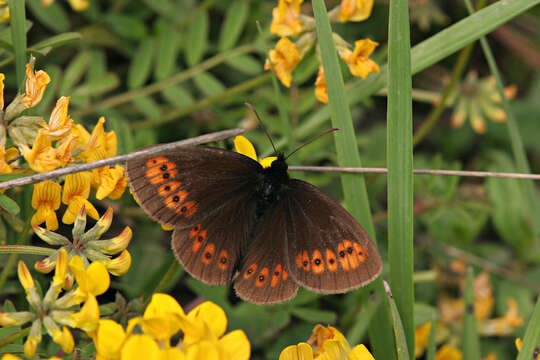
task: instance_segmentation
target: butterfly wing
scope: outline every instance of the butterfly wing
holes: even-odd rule
[[[190,274],[206,283],[214,285],[222,285],[230,282],[240,254],[240,250],[247,240],[255,211],[257,186],[262,176],[262,167],[255,161],[241,154],[221,149],[206,147],[187,147],[168,153],[127,162],[127,173],[131,189],[142,208],[154,219],[162,224],[175,228],[172,238],[172,247],[179,261]]]
[[[239,271],[234,280],[234,287],[237,294],[240,298],[255,304],[268,304],[284,302],[294,297],[298,291],[298,286],[291,277],[286,260],[285,249],[287,242],[286,220],[284,202],[280,201],[269,208],[264,216],[256,226],[255,233],[244,257]]]
[[[363,286],[377,277],[382,269],[382,262],[375,244],[371,241],[362,227],[341,205],[314,186],[302,181],[293,179],[285,190],[283,196],[286,209],[284,213],[286,217],[287,236],[286,255],[288,267],[293,278],[298,284],[313,291],[325,293],[342,293]]]

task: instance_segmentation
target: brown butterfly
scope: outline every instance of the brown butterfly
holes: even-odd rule
[[[258,304],[269,304],[287,301],[295,296],[300,285],[310,290],[322,293],[342,293],[362,286],[374,280],[381,273],[382,263],[378,250],[359,223],[339,204],[316,187],[301,180],[288,178],[286,158],[282,155],[276,156],[268,167],[263,167],[258,161],[236,152],[210,147],[184,147],[176,151],[127,162],[127,173],[132,191],[145,211],[159,223],[173,227],[172,248],[178,260],[192,276],[210,285],[224,285],[233,282],[237,295],[244,300]]]

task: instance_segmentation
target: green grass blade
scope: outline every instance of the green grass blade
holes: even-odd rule
[[[395,301],[401,320],[405,334],[408,349],[414,349],[414,313],[413,256],[413,166],[411,81],[408,1],[404,0],[390,1],[388,63],[388,96],[387,129],[388,203],[388,253],[390,269],[390,281]]]
[[[436,321],[435,316],[434,316],[431,321],[431,325],[428,343],[427,351],[426,356],[426,360],[435,360],[436,348],[435,336],[436,326]]]
[[[411,71],[413,75],[449,56],[468,44],[478,39],[484,35],[534,6],[540,4],[540,0],[523,0],[519,1],[499,1],[452,25],[417,45],[411,49]],[[355,104],[387,86],[388,66],[382,65],[380,73],[376,76],[372,75],[365,80],[354,80],[346,93],[349,104]],[[330,107],[326,106],[305,121],[296,131],[297,138],[302,138],[312,133],[312,129],[317,128],[330,117]],[[276,143],[276,147],[281,148],[287,143],[284,139]]]
[[[322,60],[326,77],[332,125],[341,131],[334,132],[337,155],[339,166],[361,166],[352,120],[346,97],[343,80],[339,66],[336,49],[333,41],[332,32],[323,0],[314,0],[313,6]],[[362,224],[371,238],[375,241],[375,233],[370,211],[369,202],[365,185],[364,177],[347,174],[341,174],[341,180],[345,200],[351,214]],[[382,302],[371,323],[369,329],[370,340],[374,349],[375,357],[381,359],[395,359],[395,353],[392,336],[390,311],[386,302]],[[375,290],[376,296],[381,298],[385,295],[380,278],[371,285],[367,287],[366,291]]]
[[[398,360],[409,360],[410,357],[409,354],[406,336],[403,325],[401,320],[402,316],[400,316],[395,300],[391,291],[390,287],[386,281],[383,281],[391,311],[392,318],[393,324],[393,331],[395,339]]]
[[[12,29],[11,33],[12,35],[12,42],[14,49],[15,65],[16,69],[17,85],[22,86],[25,75],[25,67],[27,60],[26,54],[27,44],[25,20],[26,20],[25,11],[25,0],[13,0],[9,1],[10,17],[10,21]]]
[[[480,345],[477,327],[474,304],[475,304],[474,290],[473,286],[474,274],[472,268],[469,268],[467,273],[464,298],[465,306],[462,339],[463,360],[473,360],[480,359]]]

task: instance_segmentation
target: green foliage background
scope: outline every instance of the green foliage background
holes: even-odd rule
[[[293,73],[293,87],[274,94],[271,74],[263,70],[265,53],[277,40],[268,33],[272,10],[278,2],[237,0],[231,2],[154,0],[101,2],[91,1],[90,9],[78,14],[60,0],[43,9],[39,0],[28,0],[12,13],[13,23],[0,28],[0,71],[6,74],[6,100],[14,97],[24,74],[19,71],[30,53],[37,57],[36,68],[46,70],[52,80],[40,105],[29,113],[48,114],[59,96],[71,96],[70,117],[91,127],[101,115],[107,117],[107,127],[118,135],[120,155],[146,146],[239,126],[252,131],[247,134],[261,154],[269,154],[272,148],[243,103],[250,102],[256,108],[280,150],[290,149],[332,126],[330,115],[355,131],[319,139],[290,160],[290,165],[334,165],[359,159],[365,167],[385,167],[404,153],[412,157],[412,140],[398,131],[388,138],[386,120],[395,127],[408,116],[398,108],[387,108],[386,88],[388,76],[396,74],[385,63],[389,54],[408,56],[404,49],[388,49],[389,1],[376,1],[371,18],[361,23],[333,24],[333,29],[350,42],[367,37],[381,44],[374,57],[381,66],[381,73],[364,80],[352,79],[340,61],[346,92],[337,108],[319,104],[312,89],[319,63],[312,50]],[[456,252],[477,272],[488,269],[495,292],[495,317],[505,314],[507,297],[516,298],[525,326],[508,338],[486,337],[463,343],[465,354],[496,352],[498,360],[515,358],[514,337],[523,337],[539,291],[540,261],[536,186],[520,180],[483,179],[414,175],[414,193],[404,193],[414,207],[414,219],[393,218],[415,233],[403,245],[415,258],[404,256],[388,265],[388,216],[401,213],[387,208],[396,194],[387,193],[387,180],[385,175],[365,175],[367,198],[361,198],[360,176],[302,172],[292,174],[318,186],[343,203],[375,237],[386,265],[381,277],[402,288],[400,294],[414,291],[414,307],[398,295],[396,300],[410,348],[413,327],[437,317],[437,299],[442,292],[464,297],[460,289],[441,282],[438,274],[447,272]],[[448,84],[441,79],[451,74],[460,49],[493,30],[500,29],[488,39],[505,85],[518,84],[518,98],[509,103],[509,124],[489,122],[485,135],[474,134],[468,123],[458,130],[450,127],[451,110],[443,111],[437,122],[414,147],[414,168],[479,170],[506,172],[540,171],[540,77],[538,73],[540,9],[533,0],[512,1],[496,1],[476,15],[470,15],[462,2],[435,1],[447,17],[443,24],[435,23],[426,29],[411,23],[411,66],[396,70],[405,80],[412,71],[412,124],[416,130],[425,122],[434,105],[415,92],[421,88],[439,96]],[[377,295],[374,301],[365,290],[342,295],[326,296],[303,290],[287,304],[261,307],[239,301],[229,287],[209,287],[190,277],[176,264],[169,245],[169,234],[147,218],[128,193],[115,206],[114,234],[127,224],[135,233],[129,249],[134,261],[128,274],[115,280],[111,290],[99,301],[124,322],[157,287],[175,296],[187,308],[201,297],[222,305],[228,316],[230,329],[242,328],[250,338],[254,359],[275,359],[285,346],[307,340],[315,323],[336,324],[352,344],[369,342],[378,331],[371,319],[392,319],[376,313],[377,306],[388,304],[379,284],[374,286]],[[22,211],[17,217],[4,212],[0,222],[0,240],[4,245],[19,242],[43,245],[22,233],[30,216],[31,186],[12,191]],[[475,70],[483,77],[492,73],[481,48],[475,45],[464,71]],[[24,303],[14,272],[0,290],[0,300]],[[450,338],[461,348],[461,335],[476,336],[474,319],[468,318]],[[526,344],[531,350],[540,343],[540,313],[531,323]],[[388,272],[392,268],[414,268],[415,276],[399,281]],[[401,30],[409,26],[403,14],[392,18]],[[377,341],[392,344],[395,335],[382,332]],[[278,104],[286,111],[287,126],[279,119]],[[410,170],[404,168],[393,181],[397,185]],[[0,255],[0,268],[7,268],[7,255]],[[115,295],[116,291],[132,304],[129,308]],[[510,40],[499,35],[505,30],[514,32]],[[95,201],[101,212],[111,203]],[[325,31],[318,26],[322,50]],[[0,329],[0,338],[9,335],[10,329]],[[374,226],[364,211],[371,209]],[[302,8],[311,15],[309,1]],[[39,257],[23,257],[29,263]],[[338,2],[326,1],[327,9]],[[231,148],[230,141],[218,145]],[[256,28],[259,20],[263,33]]]

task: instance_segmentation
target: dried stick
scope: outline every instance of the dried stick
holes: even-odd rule
[[[122,162],[138,158],[157,154],[177,149],[178,147],[197,145],[221,140],[244,133],[244,129],[231,129],[207,134],[192,138],[166,144],[162,144],[148,148],[137,150],[131,153],[127,154],[87,163],[65,168],[57,169],[49,172],[41,173],[7,181],[0,183],[0,189],[3,189],[35,183],[54,178],[82,171],[85,171],[116,164]]]

